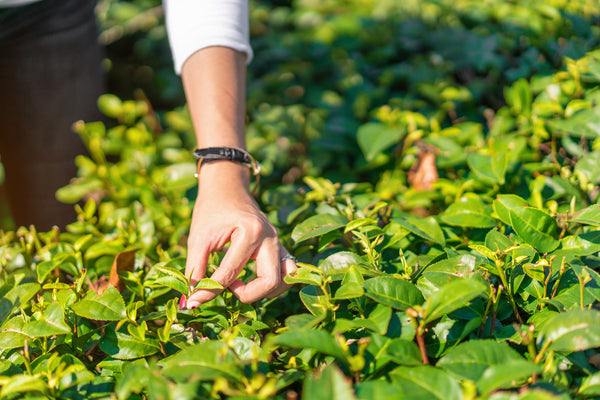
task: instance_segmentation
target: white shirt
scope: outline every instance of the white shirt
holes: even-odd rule
[[[36,2],[41,0],[0,0],[0,7],[10,7],[15,6],[28,4]]]
[[[247,64],[251,61],[253,54],[249,39],[249,7],[248,0],[163,0],[168,34],[174,63],[175,70],[179,75],[183,65],[189,56],[203,48],[213,46],[224,46],[245,53]],[[0,0],[0,7],[8,7],[32,3],[41,0]]]
[[[167,29],[175,67],[175,71],[179,74],[183,65],[187,58],[200,49],[212,46],[224,46],[245,53],[247,64],[251,61],[253,55],[249,39],[249,7],[248,0],[163,0]]]

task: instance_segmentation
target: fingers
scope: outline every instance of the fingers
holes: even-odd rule
[[[247,303],[253,302],[265,297],[272,298],[278,296],[287,290],[290,286],[283,281],[283,277],[297,269],[294,259],[290,257],[289,253],[282,245],[278,243],[278,253],[279,256],[276,260],[271,257],[261,265],[262,260],[257,257],[257,278],[245,284],[241,280],[236,280],[229,288],[242,302]],[[269,257],[273,254],[269,252]]]
[[[280,245],[281,250],[280,251],[281,258],[280,265],[281,269],[282,281],[280,286],[276,288],[267,295],[268,298],[274,298],[280,295],[286,291],[291,287],[291,284],[288,284],[283,281],[284,277],[294,272],[299,267],[297,267],[295,258],[289,254],[289,253],[284,247]]]
[[[209,251],[203,246],[199,244],[192,245],[188,243],[188,255],[186,261],[185,276],[190,279],[192,285],[194,285],[200,280],[204,278],[206,272],[208,261]]]
[[[279,263],[280,246],[276,237],[272,237],[265,240],[258,249],[256,255],[256,278],[246,284],[237,280],[229,288],[241,301],[247,303],[255,301],[265,297],[282,283],[282,277]]]
[[[223,287],[227,288],[234,283],[249,259],[256,253],[257,265],[259,259],[267,259],[267,263],[269,257],[268,253],[272,253],[271,257],[276,259],[277,255],[277,237],[273,228],[260,223],[261,224],[249,224],[235,230],[231,237],[231,244],[219,267],[210,278],[220,283]],[[187,301],[187,308],[191,309],[215,298],[222,290],[215,290],[201,289],[192,294]]]

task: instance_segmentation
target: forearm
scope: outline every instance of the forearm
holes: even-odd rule
[[[245,55],[229,48],[215,46],[201,49],[188,58],[182,69],[182,78],[199,148],[215,146],[231,146],[245,148],[245,94],[246,74]]]

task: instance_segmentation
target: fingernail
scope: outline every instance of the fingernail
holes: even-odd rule
[[[179,303],[179,309],[181,310],[185,308],[186,308],[186,303],[185,296],[182,296]]]
[[[192,310],[192,309],[200,307],[201,303],[196,301],[192,301],[188,303],[187,304],[187,308],[188,310]]]

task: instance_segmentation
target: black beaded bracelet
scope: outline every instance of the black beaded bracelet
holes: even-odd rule
[[[207,147],[209,148],[196,149],[193,153],[194,157],[198,159],[198,169],[196,175],[196,179],[199,175],[200,168],[203,163],[209,163],[215,161],[219,161],[223,160],[228,161],[238,162],[247,166],[252,170],[252,174],[256,177],[256,182],[255,189],[258,185],[258,182],[261,166],[247,151],[239,148],[231,147]]]
[[[246,151],[242,149],[230,147],[210,147],[208,148],[196,149],[193,153],[195,157],[203,162],[209,162],[221,160],[225,160],[239,162],[246,165],[252,169],[254,176],[260,172],[260,164]]]

